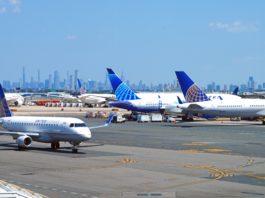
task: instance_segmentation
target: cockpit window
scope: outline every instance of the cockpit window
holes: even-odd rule
[[[69,127],[86,127],[86,124],[84,123],[71,123]]]
[[[85,123],[75,123],[75,127],[86,127]]]

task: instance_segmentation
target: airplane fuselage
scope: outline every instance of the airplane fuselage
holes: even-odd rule
[[[144,112],[159,112],[163,109],[176,109],[176,107],[179,103],[178,102],[178,97],[182,100],[180,101],[186,102],[182,93],[168,93],[158,94],[150,93],[148,94],[142,95],[143,98],[134,100],[116,101],[108,103],[112,106],[129,110],[133,111]],[[242,99],[238,96],[227,94],[207,94],[207,95],[211,100],[215,100]],[[180,113],[180,111],[177,112]]]
[[[242,100],[234,101],[211,101],[192,103],[188,103],[180,105],[179,105],[184,111],[188,111],[188,112],[205,114],[213,116],[224,117],[265,117],[265,100],[259,99],[240,99]]]
[[[89,129],[82,120],[75,118],[53,117],[40,117],[18,116],[12,116],[10,117],[6,117],[0,118],[0,122],[3,128],[9,131],[19,132],[23,134],[27,135],[27,133],[35,133],[40,135],[36,136],[32,136],[33,140],[41,142],[56,142],[63,141],[80,143],[80,142],[88,140],[91,138],[91,133]],[[15,138],[18,135],[14,135]]]

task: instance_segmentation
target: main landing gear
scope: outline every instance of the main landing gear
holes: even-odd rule
[[[60,143],[58,142],[52,142],[51,144],[51,148],[54,150],[56,150],[60,148]]]

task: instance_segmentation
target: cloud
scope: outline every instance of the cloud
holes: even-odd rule
[[[259,28],[257,23],[244,23],[240,21],[235,21],[231,23],[215,22],[213,22],[209,23],[209,27],[212,29],[221,30],[228,32],[236,33],[245,32],[255,32],[259,31]]]
[[[71,35],[67,35],[66,38],[68,40],[73,40],[77,39],[77,36],[72,34]]]
[[[15,13],[19,13],[21,10],[20,5],[21,7],[21,1],[19,0],[0,0],[0,14],[9,13],[7,12]]]

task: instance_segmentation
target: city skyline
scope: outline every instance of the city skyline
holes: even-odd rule
[[[250,76],[255,77],[255,81],[260,83],[264,82],[265,64],[265,51],[264,12],[265,2],[261,0],[247,1],[234,0],[214,1],[209,0],[201,1],[190,0],[186,1],[167,0],[162,2],[158,0],[133,1],[127,0],[103,1],[87,1],[81,0],[77,2],[68,0],[62,2],[49,0],[45,1],[4,0],[0,2],[0,21],[1,25],[0,38],[1,67],[0,80],[6,80],[17,81],[18,72],[20,73],[23,67],[32,72],[35,80],[39,69],[41,71],[40,78],[45,78],[56,69],[62,74],[78,69],[80,78],[105,79],[105,67],[111,67],[119,74],[123,73],[132,82],[137,82],[141,79],[148,84],[158,84],[162,82],[171,82],[175,79],[174,70],[185,70],[198,84],[206,86],[209,82],[213,81],[219,84],[239,84],[243,82]]]
[[[27,79],[27,70],[23,66],[20,80],[14,82],[7,80],[3,80],[3,87],[8,90],[13,90],[17,89],[38,91],[39,90],[56,90],[75,91],[79,91],[79,88],[77,84],[77,79],[80,79],[85,89],[91,92],[96,91],[111,91],[111,87],[106,73],[104,79],[83,79],[79,77],[79,72],[76,68],[72,71],[66,71],[66,75],[62,75],[59,70],[55,70],[51,73],[45,78],[41,79],[41,70],[38,69],[35,78],[31,75],[28,82]],[[227,91],[232,92],[237,86],[241,92],[253,92],[256,90],[265,90],[265,82],[258,83],[253,76],[249,76],[247,81],[243,82],[239,84],[232,83],[228,84],[220,84],[214,81],[205,85],[200,85],[195,80],[195,83],[205,90],[209,92],[220,91]],[[125,77],[123,72],[120,78],[135,90],[138,91],[179,91],[180,89],[176,79],[170,82],[161,82],[158,84],[149,84],[140,79],[138,82],[131,82],[130,79]]]

